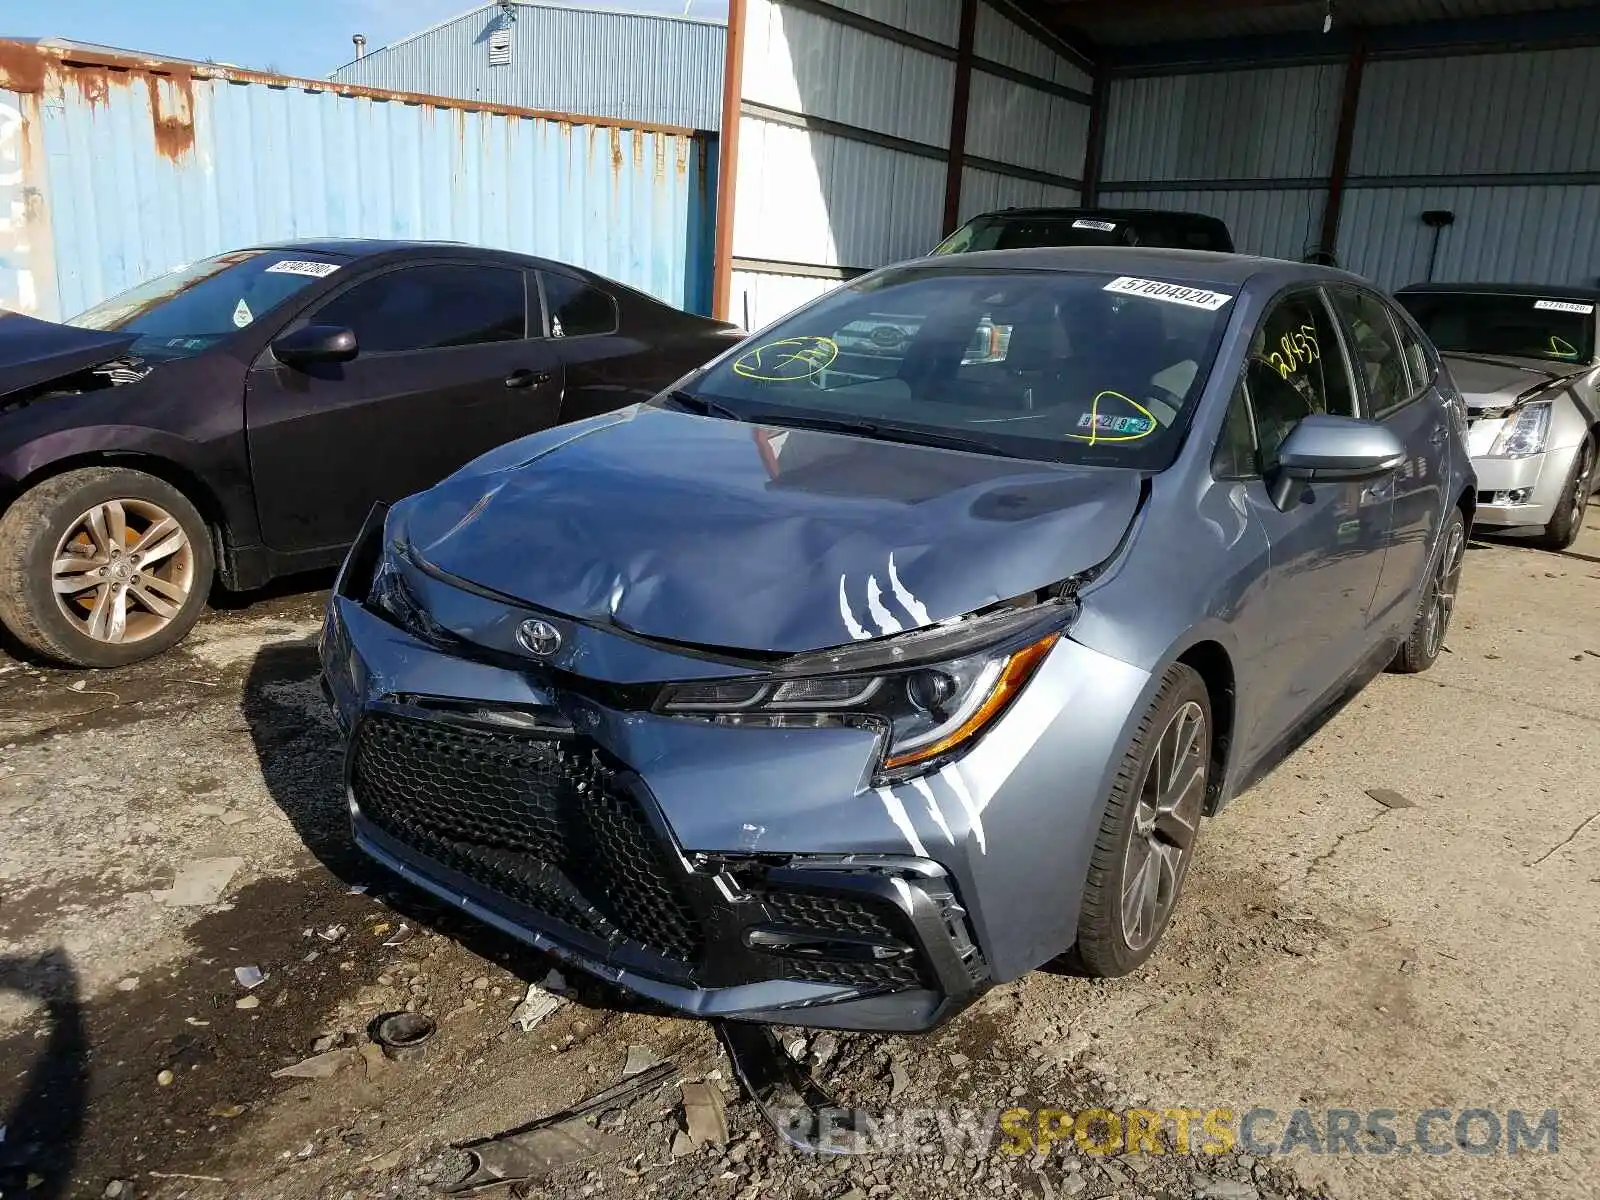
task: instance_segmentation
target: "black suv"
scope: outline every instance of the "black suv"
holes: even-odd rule
[[[1202,214],[1142,209],[1056,208],[1013,208],[975,216],[931,252],[936,255],[1042,246],[1146,246],[1232,252],[1235,248],[1227,226],[1220,219]]]

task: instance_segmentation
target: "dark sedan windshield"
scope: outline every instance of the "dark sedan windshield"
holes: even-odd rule
[[[342,262],[325,256],[286,251],[244,250],[206,259],[140,284],[73,317],[66,324],[94,330],[132,332],[141,335],[129,352],[143,357],[167,360],[200,354],[249,325],[307,287],[337,270]]]
[[[1035,459],[1149,468],[1163,466],[1175,455],[1217,349],[1234,294],[1224,289],[1096,273],[970,270],[913,266],[848,285],[763,332],[739,353],[717,363],[692,383],[693,399],[761,423],[831,428],[894,440],[918,441]]]
[[[1559,362],[1586,363],[1594,359],[1595,303],[1585,300],[1463,291],[1401,293],[1397,297],[1440,351],[1539,359]]]

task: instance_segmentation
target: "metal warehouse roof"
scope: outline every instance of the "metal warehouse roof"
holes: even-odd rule
[[[715,131],[720,127],[726,43],[726,23],[703,18],[514,0],[513,4],[485,3],[348,62],[330,74],[340,82],[512,105]]]
[[[1063,35],[1106,46],[1131,46],[1163,42],[1258,35],[1319,33],[1329,9],[1328,0],[1033,0],[1025,6]],[[1383,27],[1592,7],[1595,0],[1331,0],[1334,28]]]

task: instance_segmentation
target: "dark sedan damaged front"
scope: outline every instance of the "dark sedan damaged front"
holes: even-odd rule
[[[452,532],[481,512],[504,484],[476,476],[473,501],[442,505],[435,492],[374,513],[340,575],[321,646],[327,689],[348,739],[347,796],[358,844],[388,867],[500,929],[638,993],[692,1014],[850,1029],[919,1030],[941,1023],[991,982],[1017,977],[1070,944],[1107,765],[1147,675],[1063,637],[1076,609],[1068,589],[1044,588],[1022,600],[859,643],[795,651],[713,651],[531,603],[443,568]],[[914,721],[900,697],[915,688],[972,692],[943,725]],[[656,413],[658,418],[708,427],[725,424]],[[795,614],[774,612],[773,621],[795,630]]]

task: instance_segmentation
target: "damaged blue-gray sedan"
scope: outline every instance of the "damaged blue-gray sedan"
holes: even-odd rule
[[[1391,299],[1352,276],[1314,266],[1199,252],[1107,248],[1009,251],[924,260],[862,276],[749,339],[648,403],[513,442],[372,518],[337,579],[322,646],[326,685],[348,741],[348,805],[359,845],[396,872],[497,927],[636,992],[697,1016],[856,1029],[932,1028],[985,989],[1063,956],[1091,975],[1123,975],[1151,955],[1181,893],[1203,819],[1268,770],[1373,674],[1428,668],[1446,638],[1476,496],[1460,401],[1430,344]]]

